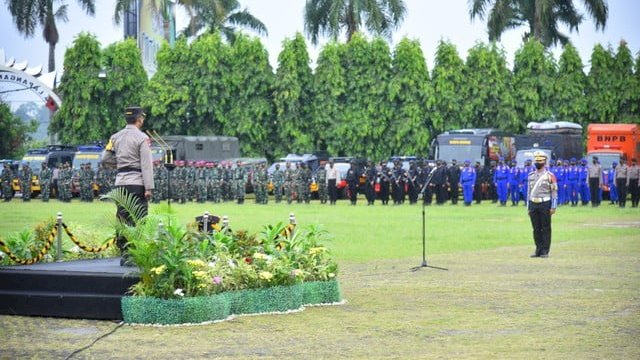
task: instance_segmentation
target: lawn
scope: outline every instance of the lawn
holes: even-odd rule
[[[446,271],[426,268],[411,273],[410,268],[420,264],[422,252],[422,208],[418,206],[365,206],[302,204],[238,205],[227,203],[175,205],[171,207],[185,223],[207,210],[213,214],[229,216],[233,228],[258,232],[262,225],[286,220],[293,211],[300,225],[321,224],[333,235],[330,246],[340,266],[339,280],[347,303],[341,306],[309,308],[300,313],[243,317],[217,324],[187,327],[141,327],[125,325],[79,354],[80,358],[402,358],[640,358],[640,316],[639,289],[640,281],[640,210],[622,209],[604,204],[600,207],[562,207],[553,218],[553,240],[550,259],[531,259],[527,256],[533,251],[530,224],[524,207],[497,207],[490,203],[469,207],[445,205],[426,207],[427,255],[429,264],[450,269]],[[116,327],[114,322],[0,316],[0,358],[62,358]],[[108,237],[115,207],[108,203],[43,204],[36,200],[29,203],[0,203],[0,237],[27,228],[61,211],[69,227],[89,228]]]

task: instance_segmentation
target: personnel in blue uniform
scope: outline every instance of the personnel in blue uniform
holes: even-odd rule
[[[566,185],[566,172],[563,166],[563,161],[559,158],[556,163],[555,169],[552,171],[556,177],[558,188],[558,205],[564,204],[565,200],[565,194],[564,190]]]
[[[535,168],[532,164],[532,163],[531,159],[526,159],[523,167],[521,170],[521,187],[522,185],[521,192],[521,199],[523,199],[526,206],[526,196],[528,189],[528,174],[535,170]]]
[[[517,165],[517,161],[513,160],[509,169],[508,174],[508,189],[510,197],[512,202],[512,206],[517,206],[519,202],[520,198],[521,180],[521,171]]]
[[[582,159],[579,167],[578,168],[578,186],[580,197],[581,202],[583,206],[587,205],[590,201],[590,192],[588,180],[589,180],[587,163],[587,159]]]
[[[508,195],[508,187],[509,167],[505,163],[503,157],[499,157],[499,162],[494,172],[494,176],[493,181],[495,185],[497,190],[498,200],[501,206],[506,206]]]
[[[464,166],[460,174],[460,184],[462,188],[463,192],[463,200],[465,206],[470,206],[473,199],[473,193],[477,175],[475,169],[470,167],[470,163],[469,159],[464,161]]]
[[[610,204],[614,205],[618,203],[618,193],[616,185],[616,180],[617,162],[613,162],[612,167],[609,171],[605,179],[605,185],[609,187],[609,192]]]
[[[577,206],[579,197],[579,188],[578,184],[579,180],[579,173],[580,171],[576,164],[576,159],[571,157],[569,167],[566,172],[567,180],[567,186],[569,197],[569,201],[571,202],[571,206]]]

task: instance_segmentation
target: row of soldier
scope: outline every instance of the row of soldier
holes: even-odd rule
[[[403,168],[401,162],[397,161],[390,168],[385,161],[376,166],[369,162],[363,169],[358,169],[353,162],[344,176],[347,184],[344,193],[355,206],[358,192],[364,192],[368,205],[373,205],[377,199],[384,205],[388,204],[390,198],[396,205],[404,203],[407,198],[410,204],[417,203],[420,193],[425,205],[430,205],[435,198],[436,204],[441,205],[449,201],[457,205],[460,188],[465,206],[487,200],[505,206],[510,199],[513,207],[525,198],[528,174],[533,170],[530,159],[521,167],[514,161],[509,165],[501,158],[486,169],[477,161],[474,166],[466,160],[460,168],[455,159],[449,164],[438,160],[433,168],[427,163],[410,162],[408,169]],[[269,191],[273,191],[276,203],[283,200],[309,203],[311,199],[311,188],[317,191],[320,202],[335,204],[341,174],[333,169],[333,162],[314,172],[303,163],[294,168],[287,162],[283,170],[278,163],[270,175],[265,164],[258,164],[251,172],[239,162],[233,168],[229,162],[220,165],[210,162],[187,163],[183,161],[176,161],[176,168],[170,172],[157,160],[154,164],[155,191],[153,198],[155,203],[168,199],[171,189],[171,199],[182,204],[188,201],[206,202],[236,201],[240,204],[244,202],[247,183],[252,184],[257,204],[267,204]],[[637,207],[640,196],[638,181],[640,170],[634,158],[631,167],[622,161],[620,167],[616,162],[608,177],[603,177],[603,171],[596,157],[590,166],[585,159],[559,160],[551,164],[550,171],[557,176],[559,191],[558,204],[585,205],[590,203],[598,207],[602,198],[602,187],[610,188],[610,201],[624,207],[629,193],[633,207]],[[73,178],[76,177],[80,201],[92,201],[94,197],[94,184],[101,194],[109,192],[116,176],[116,171],[101,167],[94,173],[90,163],[83,164],[79,170],[73,171],[69,163],[64,163],[58,168],[50,169],[43,163],[39,175],[39,180],[43,201],[48,201],[52,192],[62,201],[69,202],[72,197]],[[33,173],[29,165],[25,163],[16,175],[6,163],[0,175],[5,202],[12,199],[11,182],[16,176],[20,180],[23,202],[31,199],[31,180]]]
[[[73,197],[73,193],[77,192],[81,201],[92,202],[95,196],[94,187],[99,188],[101,193],[106,193],[110,190],[115,180],[116,171],[104,168],[100,168],[97,172],[93,170],[90,163],[81,164],[80,169],[73,170],[70,163],[66,162],[51,169],[43,162],[37,177],[42,201],[48,202],[52,195],[62,202],[70,202]],[[9,165],[5,164],[0,177],[2,185],[2,194],[5,202],[11,201],[13,194],[12,183],[14,179],[18,179],[23,202],[27,202],[31,200],[33,189],[33,171],[28,163],[23,163],[16,175]]]
[[[284,170],[278,165],[273,173],[269,174],[265,163],[257,164],[252,172],[239,161],[234,168],[229,162],[219,165],[212,162],[203,162],[187,163],[183,161],[176,161],[174,169],[170,171],[158,160],[154,164],[154,192],[152,201],[156,203],[170,198],[179,203],[190,201],[202,202],[209,201],[217,202],[228,201],[236,201],[240,204],[244,203],[247,185],[250,183],[255,194],[255,201],[259,204],[268,204],[268,193],[272,188],[277,204],[285,199],[289,203],[295,201],[309,203],[311,198],[310,184],[315,181],[309,168],[303,164],[294,169],[289,163]]]

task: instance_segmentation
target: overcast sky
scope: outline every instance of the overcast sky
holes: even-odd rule
[[[477,19],[473,22],[468,18],[468,0],[405,0],[407,7],[407,15],[403,25],[394,33],[392,46],[404,36],[420,40],[430,70],[432,69],[435,50],[439,39],[449,40],[457,46],[460,56],[465,59],[468,49],[478,41],[487,41],[486,25]],[[579,28],[579,33],[573,32],[570,36],[571,40],[578,49],[584,63],[587,67],[594,44],[600,43],[606,46],[610,45],[615,49],[621,39],[625,40],[635,57],[640,49],[640,28],[637,17],[640,12],[640,1],[632,0],[609,0],[609,16],[605,32],[596,32],[594,24],[590,19],[586,19]],[[277,66],[277,58],[283,39],[292,37],[297,31],[303,32],[303,11],[305,0],[240,0],[241,4],[247,7],[252,14],[264,22],[270,34],[261,40],[269,52],[271,62],[275,70]],[[103,46],[122,39],[122,26],[116,26],[113,21],[114,0],[96,0],[96,17],[91,17],[83,13],[76,0],[62,0],[69,5],[69,23],[58,22],[58,26],[61,37],[56,53],[56,63],[58,71],[62,69],[64,52],[71,44],[75,36],[82,31],[87,31],[95,34]],[[48,59],[48,47],[41,35],[41,29],[37,30],[34,38],[26,39],[17,32],[8,12],[5,1],[0,1],[0,48],[4,48],[6,58],[14,58],[18,61],[28,60],[30,66],[43,65],[46,71]],[[527,29],[521,28],[504,34],[501,42],[507,53],[508,62],[512,62],[515,51],[520,47],[523,32]],[[309,44],[309,52],[314,63],[322,44],[315,48]],[[554,47],[553,51],[557,60],[560,50]],[[582,1],[574,1],[582,10]]]

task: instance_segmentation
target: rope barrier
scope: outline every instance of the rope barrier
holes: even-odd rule
[[[12,253],[6,244],[0,240],[0,249],[7,254],[10,259],[16,263],[24,265],[30,265],[39,262],[47,254],[51,247],[56,236],[57,226],[54,226],[43,248],[39,251],[37,256],[33,258],[29,259],[19,259],[16,255]]]
[[[115,237],[99,247],[89,247],[79,242],[75,236],[70,231],[65,223],[62,223],[63,229],[64,227],[65,232],[72,241],[73,242],[84,251],[92,253],[97,253],[105,250],[112,246],[116,242],[116,238]]]
[[[44,246],[38,253],[37,256],[30,259],[20,259],[19,257],[12,253],[8,246],[0,239],[0,249],[14,262],[23,265],[30,265],[41,261],[51,248],[56,237],[58,228],[58,224],[55,224],[52,229]],[[65,232],[74,243],[84,251],[92,253],[97,253],[105,250],[114,245],[116,241],[115,237],[99,247],[90,247],[80,243],[68,228],[66,224],[62,223],[63,228]]]

